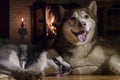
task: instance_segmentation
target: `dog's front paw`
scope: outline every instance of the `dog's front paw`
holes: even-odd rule
[[[57,58],[53,58],[53,60],[58,67],[59,68],[57,68],[60,74],[65,75],[69,74],[72,70],[71,66],[65,61],[61,58],[63,57],[55,57]]]
[[[59,66],[59,71],[62,75],[66,75],[69,74],[72,70],[73,69],[69,66],[67,65],[63,65],[63,64]]]

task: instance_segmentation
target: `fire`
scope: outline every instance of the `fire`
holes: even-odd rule
[[[51,10],[52,9],[48,6],[47,8],[46,6],[46,20],[47,32],[47,37],[49,34],[50,31],[53,35],[56,35],[56,29],[54,25],[53,27],[54,20],[55,22],[55,17]]]

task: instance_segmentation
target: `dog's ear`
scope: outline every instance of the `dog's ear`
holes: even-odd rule
[[[66,12],[67,12],[66,8],[65,10],[60,4],[59,7],[61,19],[64,17],[65,13]]]
[[[97,6],[96,1],[92,1],[89,6],[88,8],[95,14],[96,17],[97,14]]]

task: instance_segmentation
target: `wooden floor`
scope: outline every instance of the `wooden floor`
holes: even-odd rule
[[[75,75],[77,76],[69,76],[55,77],[45,77],[44,80],[120,80],[120,76],[113,76],[107,75],[109,76],[105,75],[106,76],[100,75],[91,75],[79,76]],[[0,78],[0,80],[14,80],[9,78],[5,77],[7,78]]]
[[[98,75],[100,76],[96,75],[98,76],[94,75],[85,76],[87,75],[83,76],[71,76],[57,77],[48,77],[44,80],[120,80],[120,76],[102,76]]]

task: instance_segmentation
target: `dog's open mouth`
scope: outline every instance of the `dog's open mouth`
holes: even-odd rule
[[[75,32],[71,30],[72,33],[78,38],[80,42],[85,42],[87,38],[88,31],[84,30],[86,29],[82,29],[78,32]]]

